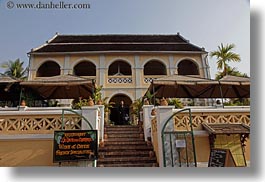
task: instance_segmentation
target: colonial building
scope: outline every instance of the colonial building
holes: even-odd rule
[[[127,35],[123,34],[115,35],[61,35],[57,34],[40,47],[33,49],[29,53],[30,57],[29,64],[29,79],[32,80],[38,77],[46,77],[65,74],[72,74],[95,79],[98,85],[103,85],[103,95],[113,99],[116,97],[122,97],[126,98],[127,102],[131,102],[140,97],[144,94],[152,79],[168,75],[176,74],[185,75],[199,75],[203,77],[209,78],[209,67],[207,61],[207,53],[204,49],[192,44],[178,33],[174,35]]]

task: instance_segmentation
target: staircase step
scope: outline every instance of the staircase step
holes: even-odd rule
[[[126,163],[124,164],[98,164],[98,167],[159,167],[157,163]]]
[[[101,158],[97,160],[98,164],[111,164],[109,163],[113,164],[126,163],[135,163],[139,162],[144,163],[142,162],[147,163],[156,163],[156,158],[154,157],[122,157],[118,158]]]
[[[140,130],[140,127],[138,126],[122,125],[120,126],[107,126],[104,128],[108,131],[111,130]]]
[[[104,130],[105,132],[105,137],[103,145],[100,145],[98,153],[99,154],[99,158],[97,162],[97,167],[157,167],[158,165],[156,158],[155,152],[154,152],[152,144],[149,144],[144,140],[143,131],[139,126],[123,125],[116,125],[114,126],[105,126]]]
[[[139,133],[137,134],[138,133],[134,134],[136,133],[131,134],[127,133],[129,134],[117,134],[119,133],[115,134],[117,133],[113,134],[108,134],[107,132],[107,138],[140,138],[140,134]]]
[[[133,131],[124,130],[126,131],[122,130],[120,131],[107,131],[108,136],[109,135],[114,134],[124,135],[122,134],[138,134],[143,133],[141,132],[137,130],[138,131],[131,130]]]
[[[144,151],[117,151],[105,152],[101,152],[99,156],[99,158],[103,158],[114,157],[112,158],[119,157],[127,157],[136,156],[141,157],[139,156],[148,157],[152,157],[152,154],[154,157],[154,152],[150,150],[151,151],[148,150]]]
[[[114,145],[112,146],[117,145],[146,145],[147,143],[143,140],[140,140],[136,141],[109,141],[104,143],[105,146]]]
[[[137,125],[115,125],[113,126],[109,125],[105,125],[105,128],[139,128],[139,126]]]
[[[152,146],[142,145],[134,145],[136,146],[126,145],[115,146],[111,145],[113,146],[107,146],[101,147],[100,146],[99,151],[111,151],[109,150],[114,151],[130,151],[145,150],[153,150],[153,147]]]
[[[139,141],[145,141],[143,139],[139,138],[106,138],[108,139],[104,139],[105,144],[106,143],[111,142],[123,142],[136,141],[134,142]]]

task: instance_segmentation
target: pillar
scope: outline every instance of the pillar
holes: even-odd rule
[[[158,158],[159,166],[163,166],[163,151],[162,146],[163,148],[162,140],[161,136],[162,128],[167,120],[173,115],[173,112],[174,106],[158,106],[157,109],[157,137],[158,147],[159,151],[157,155],[158,155]]]
[[[151,112],[154,107],[153,105],[144,105],[143,108],[143,126],[145,141],[147,141],[147,138],[149,134],[149,130],[151,127],[151,121],[152,117],[151,116]]]

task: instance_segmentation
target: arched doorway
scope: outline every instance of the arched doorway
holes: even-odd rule
[[[193,61],[187,60],[182,60],[178,65],[178,74],[181,75],[199,75],[199,72],[198,67]]]
[[[130,117],[129,112],[130,114],[130,106],[132,103],[132,101],[127,95],[123,94],[115,94],[109,101],[109,103],[114,103],[113,106],[113,108],[111,108],[110,118],[109,119],[116,125],[130,124],[129,123]],[[123,101],[125,107],[121,108],[121,101]]]

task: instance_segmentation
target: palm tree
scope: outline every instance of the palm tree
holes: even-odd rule
[[[223,70],[222,73],[222,75],[227,75],[227,71],[229,66],[228,63],[231,62],[240,62],[241,59],[239,54],[232,52],[232,49],[236,47],[235,46],[234,44],[227,44],[225,47],[221,42],[221,46],[218,46],[218,50],[216,51],[210,52],[210,57],[217,57],[217,69],[219,70]]]
[[[229,75],[241,77],[250,77],[245,73],[243,73],[239,71],[235,68],[233,68],[229,66],[227,68],[226,74],[227,72],[227,75]],[[218,80],[219,80],[225,76],[223,72],[219,72],[215,75],[215,79]]]
[[[26,77],[27,70],[24,68],[23,67],[24,62],[21,62],[20,59],[17,59],[14,61],[9,60],[9,61],[2,64],[1,67],[6,69],[5,73],[4,71],[4,75],[5,75],[15,78],[23,80],[26,79],[27,75]]]

